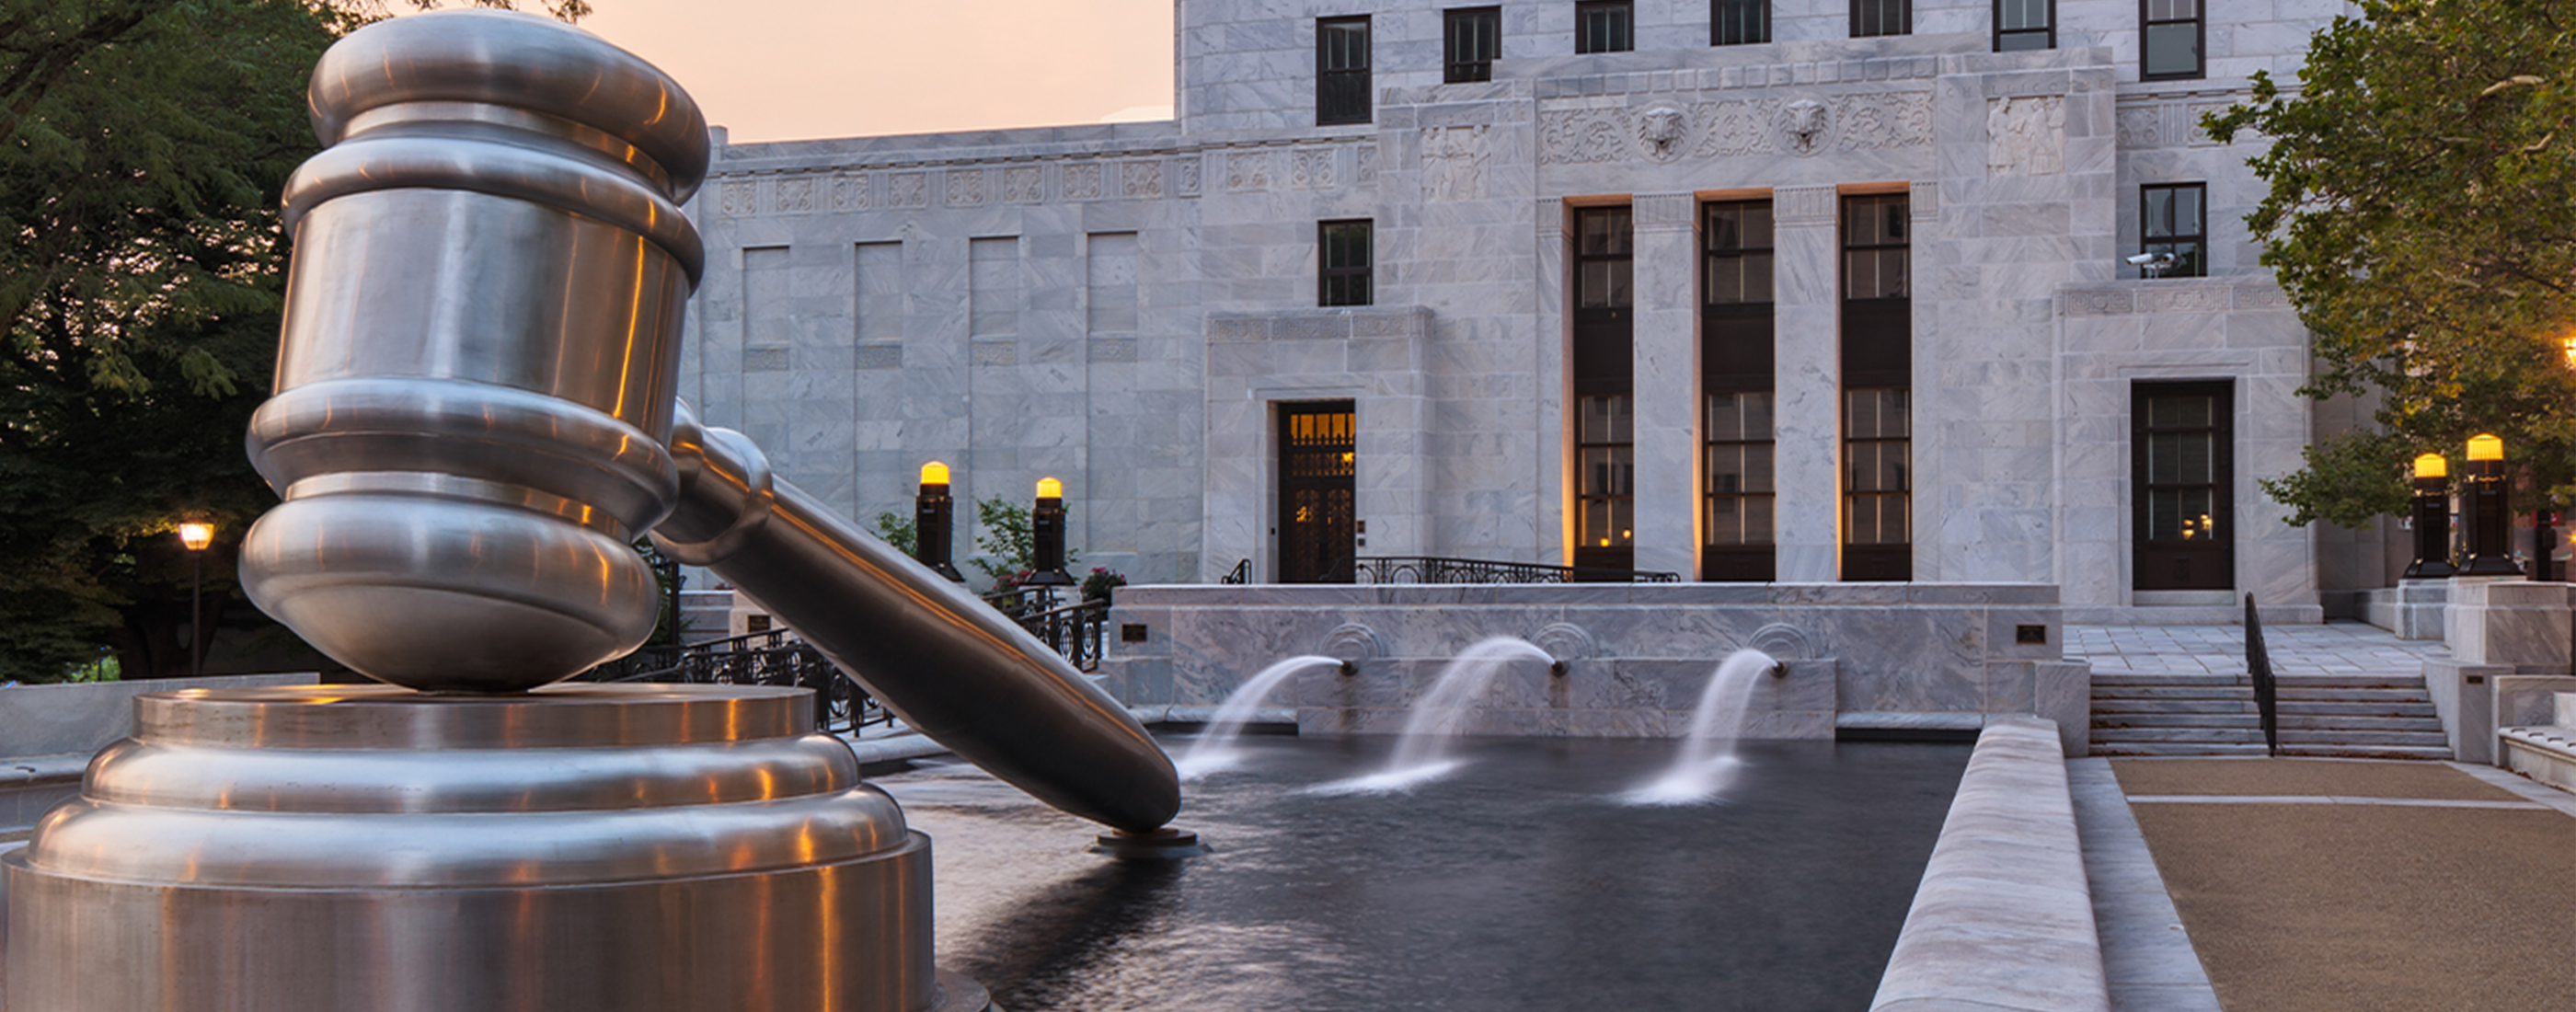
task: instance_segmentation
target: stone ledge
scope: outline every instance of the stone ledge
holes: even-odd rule
[[[2501,728],[2498,732],[2505,767],[2539,782],[2567,791],[2576,792],[2576,729],[2554,725],[2550,726]]]
[[[2046,719],[2005,718],[1989,721],[1977,744],[1871,1008],[1873,1012],[2108,1012],[2108,987],[2057,729]]]

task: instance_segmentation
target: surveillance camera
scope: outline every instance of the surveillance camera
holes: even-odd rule
[[[2165,256],[2165,254],[2140,253],[2125,258],[2126,262],[2132,265],[2143,266],[2153,263]]]

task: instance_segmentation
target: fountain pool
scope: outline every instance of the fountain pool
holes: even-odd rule
[[[1217,851],[1187,862],[1106,862],[1079,849],[1096,827],[1050,810],[966,764],[934,765],[875,779],[902,802],[911,824],[934,836],[941,963],[981,981],[1007,1009],[1284,1010],[1391,1008],[1485,1012],[1598,1008],[1791,1009],[1866,1008],[1891,950],[1971,749],[1964,745],[1758,741],[1741,745],[1742,773],[1720,804],[1624,807],[1617,796],[1672,762],[1672,740],[1467,738],[1455,743],[1458,772],[1403,794],[1316,795],[1309,787],[1383,768],[1395,743],[1385,737],[1241,739],[1242,764],[1199,780],[1180,819]]]

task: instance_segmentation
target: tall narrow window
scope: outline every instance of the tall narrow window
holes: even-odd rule
[[[1317,24],[1317,125],[1356,124],[1372,121],[1370,18],[1366,16],[1318,19]]]
[[[1444,83],[1482,82],[1491,80],[1493,61],[1499,57],[1500,7],[1455,8],[1444,12]]]
[[[1843,201],[1843,281],[1841,359],[1843,390],[1843,579],[1857,581],[1911,580],[1911,365],[1909,203],[1905,195],[1846,196]]]
[[[2141,253],[2168,258],[2141,266],[2142,277],[2205,277],[2205,183],[2142,185],[2141,189]]]
[[[1994,28],[1994,51],[1999,52],[2050,49],[2055,48],[2055,0],[1994,0],[1993,20]]]
[[[1372,220],[1361,219],[1319,222],[1319,306],[1364,306],[1372,304],[1373,292]]]
[[[1771,0],[1712,0],[1712,46],[1767,43],[1771,41]]]
[[[1703,549],[1702,576],[1705,580],[1769,582],[1775,574],[1773,457],[1774,339],[1772,205],[1767,201],[1712,202],[1703,207],[1703,387],[1706,453],[1705,489],[1707,539]]]
[[[2140,382],[2133,386],[2132,425],[2134,508],[2133,587],[2138,590],[2233,589],[2232,526],[2232,382]]]
[[[1573,558],[1576,566],[1627,569],[1633,566],[1634,421],[1633,416],[1633,219],[1629,207],[1579,208],[1576,218],[1572,376],[1576,405],[1576,547]]]
[[[1631,0],[1587,0],[1576,5],[1576,52],[1580,54],[1631,51],[1634,47],[1633,5]]]
[[[2141,0],[2142,41],[2141,54],[2141,79],[2146,80],[2199,78],[2204,76],[2204,29],[2199,0]]]
[[[1850,13],[1850,36],[1863,37],[1911,34],[1911,0],[1851,0]]]

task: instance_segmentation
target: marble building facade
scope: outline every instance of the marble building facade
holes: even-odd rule
[[[1902,197],[1911,275],[1905,574],[1917,582],[2058,584],[2069,621],[2224,621],[2235,594],[2254,593],[2275,620],[2313,621],[2358,589],[2393,584],[2391,532],[2291,528],[2255,483],[2299,467],[2299,449],[2353,412],[2303,401],[2308,340],[2240,224],[2262,191],[2243,163],[2260,140],[2210,141],[2196,119],[2244,96],[2253,70],[2290,77],[2311,33],[2349,6],[2336,0],[2196,3],[2200,76],[2141,80],[2142,0],[2054,0],[2051,48],[1996,52],[1997,0],[1913,0],[1907,34],[1851,38],[1851,0],[1770,0],[1769,43],[1712,46],[1710,0],[1634,0],[1629,51],[1578,53],[1576,2],[1503,2],[1490,81],[1445,83],[1443,5],[1422,0],[1178,0],[1172,121],[737,145],[720,143],[712,177],[690,208],[707,238],[710,267],[691,306],[684,397],[768,447],[780,473],[858,518],[906,513],[921,462],[951,463],[959,496],[1024,499],[1042,474],[1066,481],[1071,545],[1138,582],[1213,582],[1244,560],[1256,582],[1282,574],[1279,404],[1349,401],[1356,551],[1570,564],[1579,542],[1574,221],[1586,208],[1627,207],[1632,230],[1632,513],[1621,514],[1633,567],[1703,577],[1712,550],[1704,281],[1709,202],[1769,201],[1771,228],[1772,579],[1824,583],[1847,576],[1851,474],[1843,339],[1850,198]],[[2207,383],[2225,405],[2225,574],[2193,590],[2141,589],[2135,398],[2152,383]],[[2141,186],[2203,184],[2205,277],[2146,278],[2122,259],[2145,248]],[[1366,121],[1318,126],[1318,19],[1369,17]],[[1370,222],[1370,304],[1319,307],[1319,222]]]

